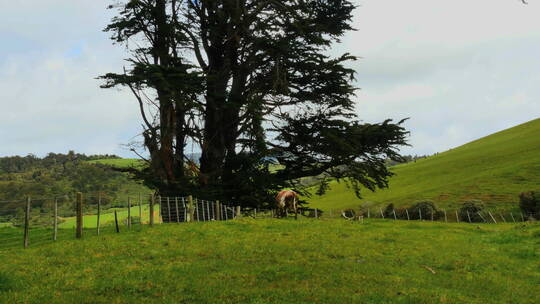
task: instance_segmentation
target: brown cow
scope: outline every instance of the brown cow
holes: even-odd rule
[[[298,199],[298,194],[291,190],[283,190],[278,193],[276,197],[276,201],[277,213],[278,217],[288,216],[288,210],[294,211],[295,215],[295,219],[297,219],[298,211],[298,207],[297,203]]]

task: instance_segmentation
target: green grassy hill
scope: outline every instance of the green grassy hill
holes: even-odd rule
[[[344,184],[332,183],[332,190],[322,196],[313,196],[310,200],[311,206],[326,209],[355,208],[363,204],[373,203],[381,206],[392,202],[397,206],[410,204],[417,200],[429,199],[434,201],[438,207],[456,208],[459,203],[469,199],[481,199],[489,208],[502,209],[517,209],[518,196],[521,191],[540,189],[540,118],[518,126],[502,131],[439,154],[411,163],[396,166],[391,169],[396,174],[390,180],[390,188],[373,193],[368,190],[363,191],[363,199],[359,200]]]
[[[119,235],[110,228],[97,237],[94,230],[85,231],[83,240],[73,240],[73,229],[66,229],[72,239],[39,245],[31,240],[29,249],[21,249],[21,241],[13,248],[0,251],[0,273],[0,303],[294,303],[538,303],[537,287],[540,282],[538,241],[540,233],[538,224],[453,224],[380,220],[367,220],[363,223],[335,219],[327,220],[301,219],[297,220],[245,219],[225,222],[204,222],[185,224],[164,224],[153,227],[135,225],[129,232],[125,227]],[[1,228],[1,235],[18,229]]]
[[[131,167],[138,168],[145,166],[145,162],[143,160],[139,159],[117,158],[113,158],[115,159],[102,159],[87,161],[90,163],[106,165],[119,168],[127,168]]]

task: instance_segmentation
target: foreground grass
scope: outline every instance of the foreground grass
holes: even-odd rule
[[[416,222],[371,221],[363,223],[340,220],[260,220],[244,219],[234,221],[160,225],[153,228],[143,226],[121,234],[107,233],[98,237],[86,234],[84,240],[67,240],[24,250],[15,248],[0,253],[0,302],[5,303],[496,303],[537,303],[540,280],[540,226],[531,224],[519,225],[477,225]]]
[[[324,210],[350,208],[356,208],[363,203],[370,202],[385,206],[392,202],[395,206],[408,205],[416,201],[427,199],[432,200],[441,208],[458,209],[463,200],[480,199],[492,210],[517,210],[518,196],[522,191],[538,190],[540,179],[540,118],[532,121],[488,136],[451,150],[414,162],[392,167],[392,170],[396,175],[390,179],[390,188],[372,193],[367,190],[363,191],[363,200],[359,200],[343,183],[331,183],[332,188],[326,195],[313,197],[309,199],[313,206]]]

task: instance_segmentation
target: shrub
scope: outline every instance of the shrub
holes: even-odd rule
[[[383,213],[384,213],[385,218],[393,218],[394,216],[394,211],[395,209],[393,203],[390,203],[385,209]]]
[[[484,222],[484,220],[480,214],[478,213],[480,212],[484,209],[484,205],[482,201],[478,200],[472,200],[464,202],[459,210],[459,216],[462,221],[469,221],[469,216],[471,222]]]
[[[427,220],[432,220],[430,219],[437,220],[442,216],[442,212],[438,210],[435,205],[432,201],[421,201],[416,203],[412,206],[407,209],[411,220],[416,220],[420,219]],[[406,219],[406,214],[405,217]]]
[[[540,191],[529,191],[527,192],[522,192],[519,196],[520,200],[519,205],[521,210],[528,216],[532,216],[533,218],[540,219]]]
[[[356,212],[352,209],[347,209],[342,211],[342,217],[346,218],[347,219],[355,219],[356,217]]]

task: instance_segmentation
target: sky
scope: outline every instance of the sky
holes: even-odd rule
[[[360,88],[355,99],[359,116],[364,122],[375,123],[390,118],[396,120],[410,118],[404,125],[410,132],[409,147],[402,149],[403,153],[421,155],[444,151],[509,127],[540,117],[540,0],[530,0],[527,6],[519,0],[357,0],[353,24],[357,30],[348,34],[330,50],[335,55],[348,52],[363,58],[350,64],[357,72],[355,85]],[[90,154],[115,154],[125,157],[136,157],[125,146],[139,135],[141,122],[136,102],[127,90],[98,88],[101,82],[95,77],[108,72],[120,72],[127,54],[122,46],[112,44],[107,33],[101,32],[115,12],[106,9],[111,0],[78,0],[16,1],[0,0],[0,156],[34,154],[42,156],[49,152],[66,152],[70,150]]]

